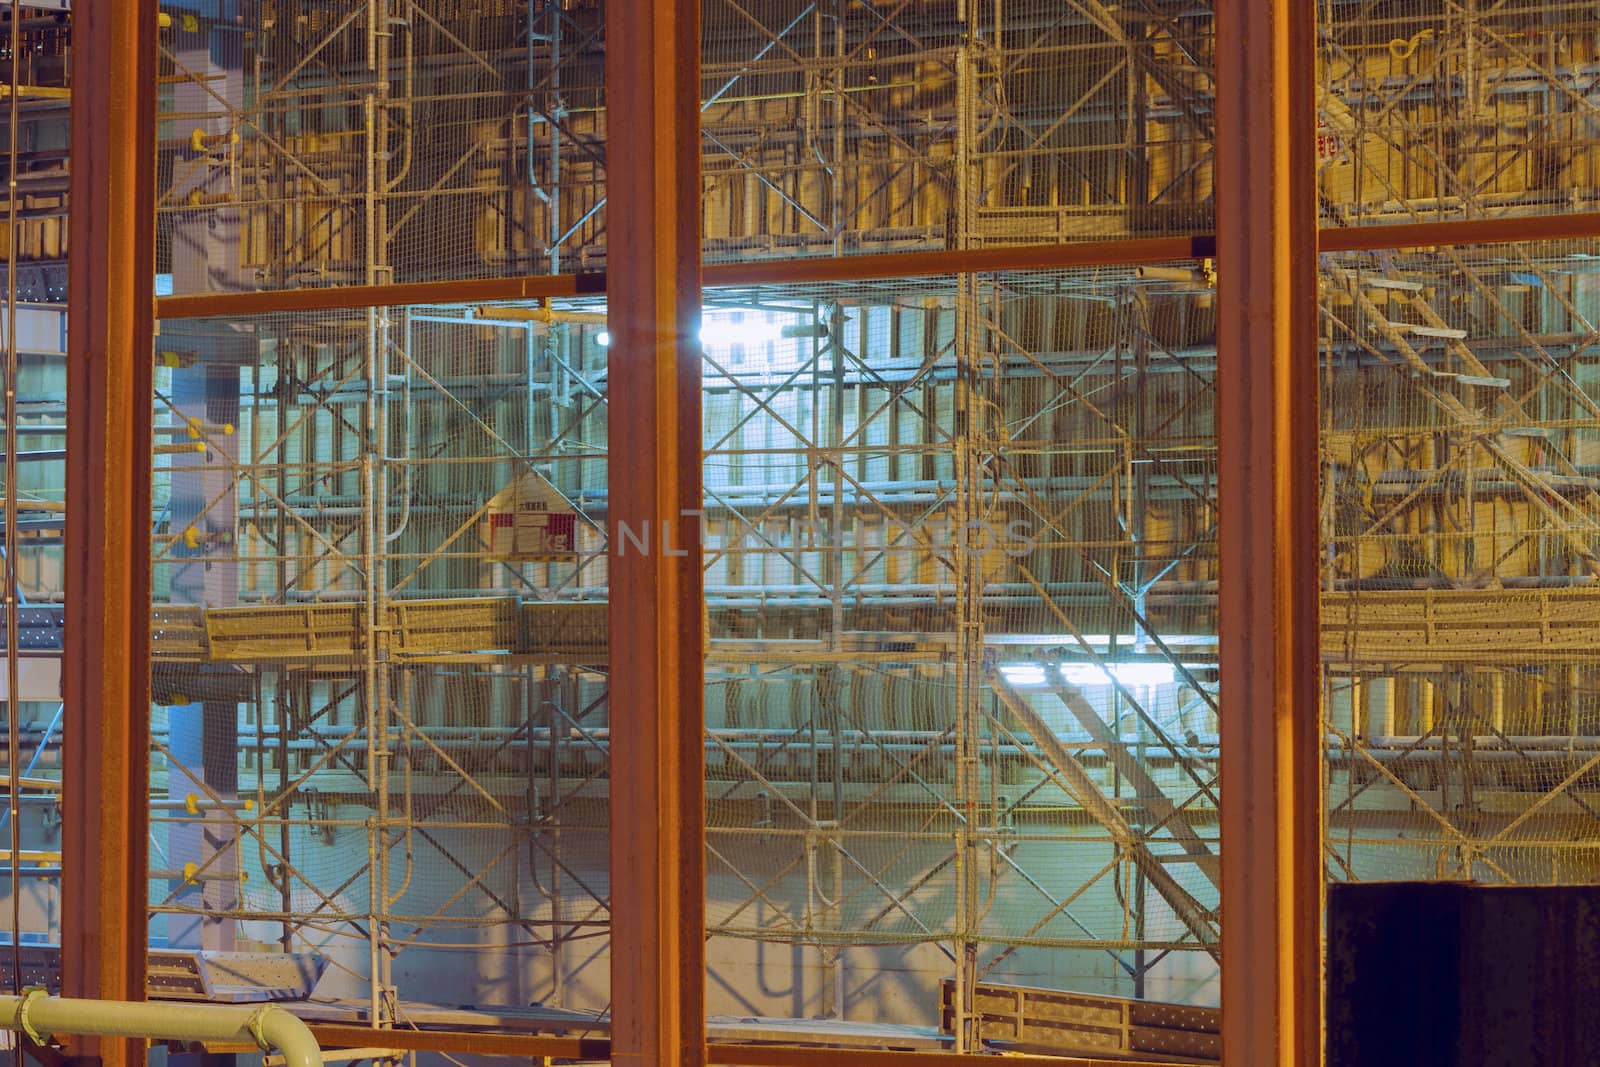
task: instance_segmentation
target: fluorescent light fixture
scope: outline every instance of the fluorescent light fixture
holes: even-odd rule
[[[1116,682],[1129,687],[1150,687],[1175,684],[1177,671],[1171,664],[1158,662],[1109,663],[1106,669],[1090,664],[1064,664],[1059,666],[1061,677],[1068,684],[1080,687],[1107,687]],[[1000,665],[1001,677],[1014,686],[1044,686],[1048,681],[1045,667],[1037,664],[1011,663]]]
[[[1045,681],[1045,672],[1042,666],[1030,664],[1002,664],[999,669],[1004,680],[1013,685],[1023,686],[1032,685],[1043,685]]]

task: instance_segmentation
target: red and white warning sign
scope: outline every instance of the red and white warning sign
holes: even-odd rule
[[[1344,147],[1340,137],[1328,124],[1325,116],[1319,114],[1316,131],[1315,144],[1317,169],[1320,169],[1337,158],[1343,151]]]
[[[528,472],[490,499],[487,511],[487,537],[490,559],[498,561],[552,561],[572,558],[576,553],[577,513],[570,503],[542,476]]]

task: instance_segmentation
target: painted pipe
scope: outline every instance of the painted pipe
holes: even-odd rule
[[[36,989],[22,996],[0,996],[0,1028],[25,1034],[41,1045],[52,1035],[78,1035],[194,1042],[249,1043],[265,1051],[277,1050],[285,1067],[321,1067],[321,1048],[305,1023],[283,1008],[270,1004],[245,1007],[57,998]]]

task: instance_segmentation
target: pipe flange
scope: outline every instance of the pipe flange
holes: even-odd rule
[[[34,1044],[42,1046],[47,1043],[51,1035],[48,1031],[42,1032],[34,1025],[30,1018],[31,1008],[35,1001],[48,998],[49,992],[43,985],[24,988],[22,1002],[18,1014],[18,1020],[22,1031]]]

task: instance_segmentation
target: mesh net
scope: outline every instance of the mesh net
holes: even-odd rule
[[[844,1001],[854,1018],[925,1022],[940,978],[970,956],[978,977],[1204,1001],[1212,995],[1216,935],[1214,558],[1211,292],[1198,268],[1172,265],[1140,278],[1125,269],[709,292],[704,313],[709,926],[714,1011],[812,1015]],[[331,961],[318,1001],[420,1021],[438,1005],[439,974],[460,975],[452,1003],[590,1011],[604,1005],[606,768],[604,307],[574,303],[536,314],[522,307],[406,308],[164,323],[157,420],[170,436],[157,467],[156,792],[172,799],[157,824],[153,909],[169,943],[316,951]],[[798,946],[798,1003],[785,1012],[744,992],[739,976],[772,941]],[[875,987],[879,963],[913,976],[925,995],[909,1004]]]
[[[265,0],[213,13],[176,15],[163,35],[157,266],[178,293],[491,277],[584,269],[604,228],[601,17],[598,3],[481,0]]]
[[[707,0],[703,7],[705,248],[708,260],[766,253],[801,255],[1204,232],[1209,228],[1211,51],[1210,12],[1036,2],[907,5],[750,3]]]
[[[709,1001],[714,1014],[930,1023],[947,977],[1214,1004],[1218,937],[1215,313],[1210,263],[712,291],[703,312]],[[579,301],[546,307],[413,307],[163,324],[157,404],[154,910],[166,944],[314,950],[329,962],[318,1000],[352,1017],[424,1024],[463,1004],[582,1030],[608,999],[605,307]],[[1322,258],[1324,635],[1330,877],[1592,880],[1600,706],[1593,697],[1598,295],[1591,243],[1328,256]],[[605,261],[601,9],[588,1],[266,0],[175,20],[163,36],[160,267],[178,293],[584,271]],[[1212,37],[1208,9],[1042,2],[802,5],[705,0],[702,151],[708,260],[1209,232]],[[1323,6],[1317,153],[1324,225],[1569,211],[1591,203],[1593,12],[1565,3],[1428,8],[1400,3]],[[51,590],[49,545],[31,557],[41,594]],[[28,415],[48,421],[49,379]]]
[[[1600,112],[1594,99],[1592,70],[1600,25],[1592,5],[1558,1],[1448,4],[1392,1],[1320,4],[1320,82],[1317,145],[1321,200],[1326,225],[1438,220],[1594,210],[1597,183],[1593,147]]]
[[[1210,291],[1192,267],[1167,267],[1171,280],[1139,280],[1125,270],[894,282],[868,294],[857,287],[711,294],[704,314],[708,661],[708,925],[715,941],[777,939],[814,950],[797,968],[805,1012],[902,1021],[925,1020],[931,1003],[903,1003],[880,981],[883,969],[934,978],[967,966],[979,981],[1029,981],[1092,992],[1207,1000],[1216,938],[1213,356],[1199,351],[1215,327]],[[720,947],[712,972],[736,971],[744,952]],[[752,1011],[756,1002],[729,989],[730,1010]]]
[[[0,720],[6,773],[17,778],[17,804],[13,811],[8,780],[0,784],[0,887],[8,912],[15,887],[17,926],[6,919],[0,941],[44,942],[60,909],[60,744],[63,713],[60,664],[64,591],[61,546],[65,474],[58,376],[64,344],[64,309],[57,307],[17,307],[15,316],[17,404],[14,466],[4,461],[11,442],[0,440],[0,499],[15,496],[17,528],[0,553],[0,566],[9,558],[16,561],[6,579],[15,578],[17,597],[15,640],[11,641],[10,620],[0,611],[0,644],[15,643],[17,705],[10,704],[10,662],[0,662]],[[0,963],[0,985],[13,990],[18,984],[8,951]],[[0,338],[10,333],[10,315],[0,316]],[[34,972],[24,966],[23,983],[35,980]],[[13,829],[20,855],[10,853]],[[9,429],[0,411],[0,435]],[[18,291],[25,286],[19,270]]]
[[[0,498],[15,505],[15,525],[8,525],[0,551],[5,601],[16,606],[0,612],[0,641],[7,661],[0,665],[0,728],[6,779],[0,785],[0,904],[11,917],[3,922],[0,985],[10,992],[43,978],[25,947],[15,970],[10,944],[48,941],[61,909],[61,669],[63,586],[61,545],[65,475],[62,367],[65,347],[65,229],[69,34],[66,15],[31,11],[20,21],[0,12],[0,76],[8,88],[0,109],[0,166],[8,175],[10,194],[0,206],[0,352],[8,400],[15,398],[15,419],[0,411]]]
[[[1600,713],[1594,686],[1597,448],[1596,276],[1585,264],[1594,241],[1328,257],[1324,277],[1324,532],[1329,546],[1323,632],[1327,679],[1330,877],[1351,879],[1451,879],[1526,884],[1592,882],[1600,822],[1594,807]]]
[[[599,3],[426,0],[271,0],[176,19],[162,40],[159,261],[175,292],[362,284],[580,271],[603,267],[605,244],[602,12]],[[709,260],[1206,232],[1210,228],[1211,30],[1207,13],[1017,2],[1000,5],[941,4],[884,11],[872,5],[707,2],[704,8],[704,230]]]
[[[451,306],[165,323],[161,342],[184,354],[157,374],[158,426],[170,436],[156,467],[153,790],[172,799],[155,820],[152,901],[156,933],[169,947],[312,951],[328,962],[317,1000],[404,1024],[436,1006],[597,1010],[608,1001],[606,971],[595,950],[606,934],[606,577],[599,529],[604,515],[605,353],[593,328]],[[528,480],[539,484],[566,538],[531,543],[518,525],[526,501],[507,491]]]

